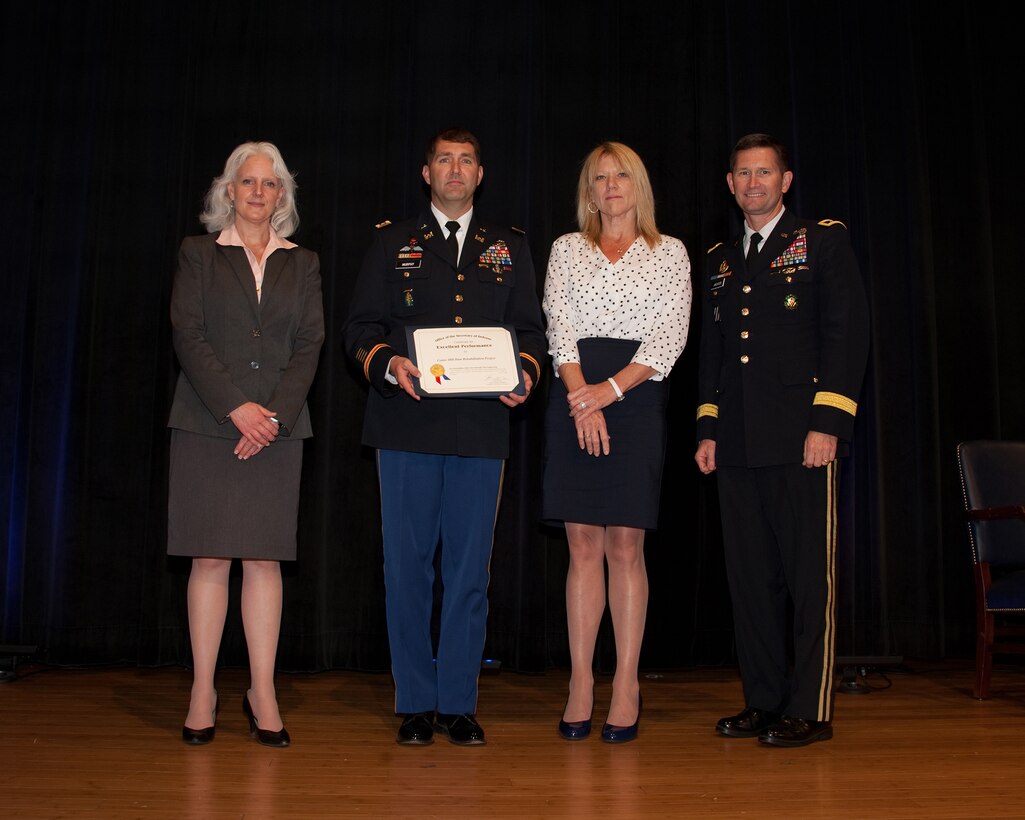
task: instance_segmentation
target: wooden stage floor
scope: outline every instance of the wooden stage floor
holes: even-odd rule
[[[284,751],[262,747],[249,738],[239,703],[248,677],[243,670],[224,670],[217,680],[222,701],[215,742],[205,747],[186,747],[179,738],[190,686],[190,671],[181,668],[60,670],[20,667],[21,679],[0,685],[0,813],[11,818],[355,818],[576,817],[613,818],[1025,818],[1025,670],[1019,665],[995,669],[993,699],[982,703],[971,698],[971,664],[911,664],[891,675],[892,687],[865,695],[837,695],[834,740],[795,750],[762,747],[756,740],[721,739],[712,730],[716,719],[741,705],[740,685],[733,669],[700,669],[643,678],[645,705],[638,741],[620,746],[605,745],[596,737],[570,744],[555,734],[568,676],[563,670],[536,677],[505,672],[482,677],[479,716],[489,741],[487,747],[459,748],[441,739],[428,747],[398,747],[389,675],[345,672],[278,676],[279,700],[294,745]],[[608,702],[611,681],[601,678],[596,689],[598,726]]]

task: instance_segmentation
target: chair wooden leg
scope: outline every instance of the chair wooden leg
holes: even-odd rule
[[[982,610],[979,614],[976,655],[976,679],[974,696],[978,699],[986,699],[990,697],[993,656],[995,626],[993,614]]]
[[[975,566],[975,580],[977,625],[976,676],[974,695],[977,699],[987,699],[990,695],[990,684],[992,669],[995,626],[993,614],[986,610],[985,591],[991,583],[989,564],[983,562]]]

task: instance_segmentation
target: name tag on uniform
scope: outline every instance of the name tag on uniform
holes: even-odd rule
[[[718,272],[710,277],[710,289],[714,291],[722,288],[726,285],[727,278],[733,274],[725,260],[724,259],[720,265]]]

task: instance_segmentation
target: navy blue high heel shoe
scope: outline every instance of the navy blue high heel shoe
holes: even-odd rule
[[[636,739],[638,735],[638,726],[643,705],[643,699],[639,694],[637,720],[631,726],[617,726],[606,722],[603,726],[601,737],[604,742],[611,743],[624,743],[632,741]]]
[[[559,735],[566,740],[574,741],[586,739],[590,735],[592,728],[592,717],[585,720],[568,722],[560,719],[558,727]],[[592,699],[592,716],[593,714],[593,697]]]
[[[290,736],[284,727],[279,731],[272,731],[259,728],[257,719],[253,712],[247,693],[243,696],[243,711],[249,720],[250,735],[255,737],[259,743],[267,746],[283,748],[290,745]]]

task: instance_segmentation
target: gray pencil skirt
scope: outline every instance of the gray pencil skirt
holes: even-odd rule
[[[241,461],[232,453],[239,439],[212,437],[172,428],[171,435],[168,513],[168,555],[279,560],[296,560],[296,535],[303,440],[291,441],[281,438],[246,461]]]

